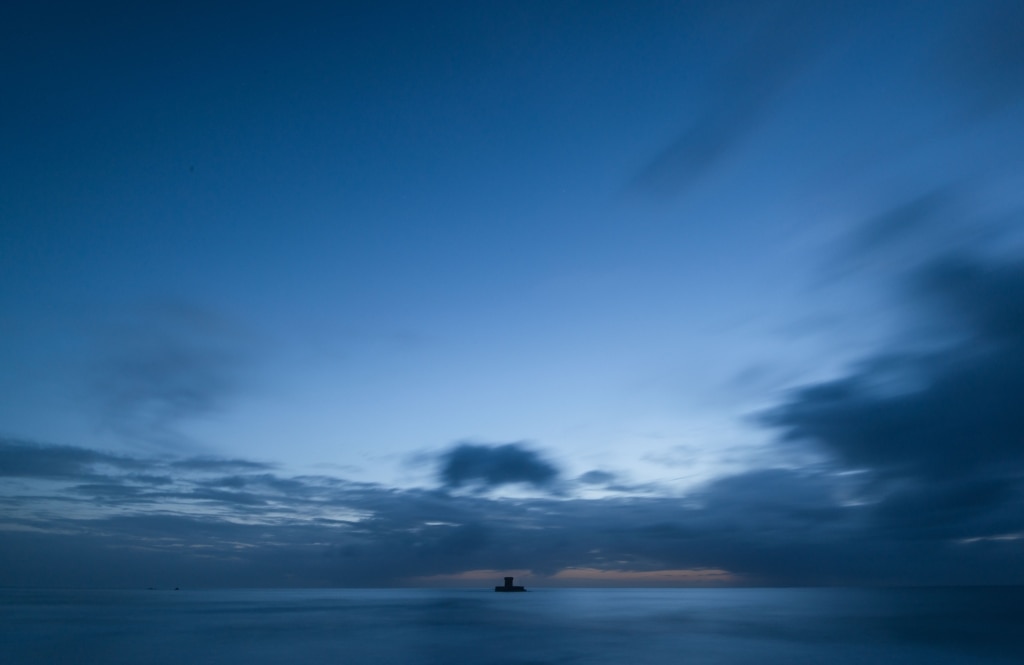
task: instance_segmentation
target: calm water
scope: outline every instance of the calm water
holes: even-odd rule
[[[1019,588],[878,590],[810,589],[537,590],[524,594],[498,594],[485,590],[278,590],[176,591],[54,591],[0,590],[0,660],[7,665],[30,663],[239,664],[295,663],[472,664],[715,664],[1012,663],[1024,662],[1024,589]]]

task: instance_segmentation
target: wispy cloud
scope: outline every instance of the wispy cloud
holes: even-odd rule
[[[823,13],[806,4],[796,3],[774,3],[770,5],[753,5],[741,14],[725,11],[705,17],[710,27],[717,21],[732,22],[727,32],[733,40],[726,59],[710,67],[704,104],[679,135],[650,160],[635,177],[633,184],[640,189],[664,195],[676,194],[716,167],[753,131],[787,83],[820,54],[830,27]]]
[[[188,441],[181,428],[189,422],[220,413],[240,390],[242,374],[249,361],[245,336],[220,315],[189,303],[166,301],[139,308],[132,316],[108,327],[98,345],[99,351],[89,385],[88,397],[98,410],[103,427],[136,444],[176,447]]]
[[[962,94],[970,111],[979,115],[999,111],[1020,102],[1024,96],[1024,7],[1012,0],[997,0],[984,3],[968,3],[969,10],[962,15],[949,32],[933,60],[933,74],[938,80]]]

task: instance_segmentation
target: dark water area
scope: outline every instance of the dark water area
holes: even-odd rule
[[[320,663],[536,665],[578,663],[838,664],[887,663],[1024,663],[1024,587],[999,588],[850,589],[541,589],[521,594],[497,594],[490,590],[208,590],[148,591],[0,590],[0,662],[7,664],[221,664]]]

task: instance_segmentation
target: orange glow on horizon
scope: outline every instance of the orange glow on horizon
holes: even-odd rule
[[[593,568],[566,568],[551,576],[550,580],[578,581],[598,585],[604,584],[616,586],[696,586],[734,584],[739,580],[735,575],[724,569],[670,569],[649,571],[605,570]]]
[[[444,574],[411,578],[411,582],[419,586],[447,586],[470,587],[500,583],[505,576],[515,576],[517,584],[556,587],[584,586],[607,587],[725,586],[739,583],[739,577],[727,570],[711,568],[655,570],[651,571],[605,570],[594,568],[565,568],[552,575],[537,574],[530,570],[505,570],[479,569],[450,574]]]

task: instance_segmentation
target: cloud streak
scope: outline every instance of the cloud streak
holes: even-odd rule
[[[632,183],[639,189],[660,194],[676,194],[717,166],[754,130],[774,99],[791,79],[819,53],[821,35],[827,28],[822,14],[798,3],[783,3],[770,6],[748,7],[741,20],[730,12],[724,12],[734,24],[730,31],[734,43],[728,57],[711,68],[705,104],[683,131],[640,170]],[[709,24],[722,19],[711,13]]]

